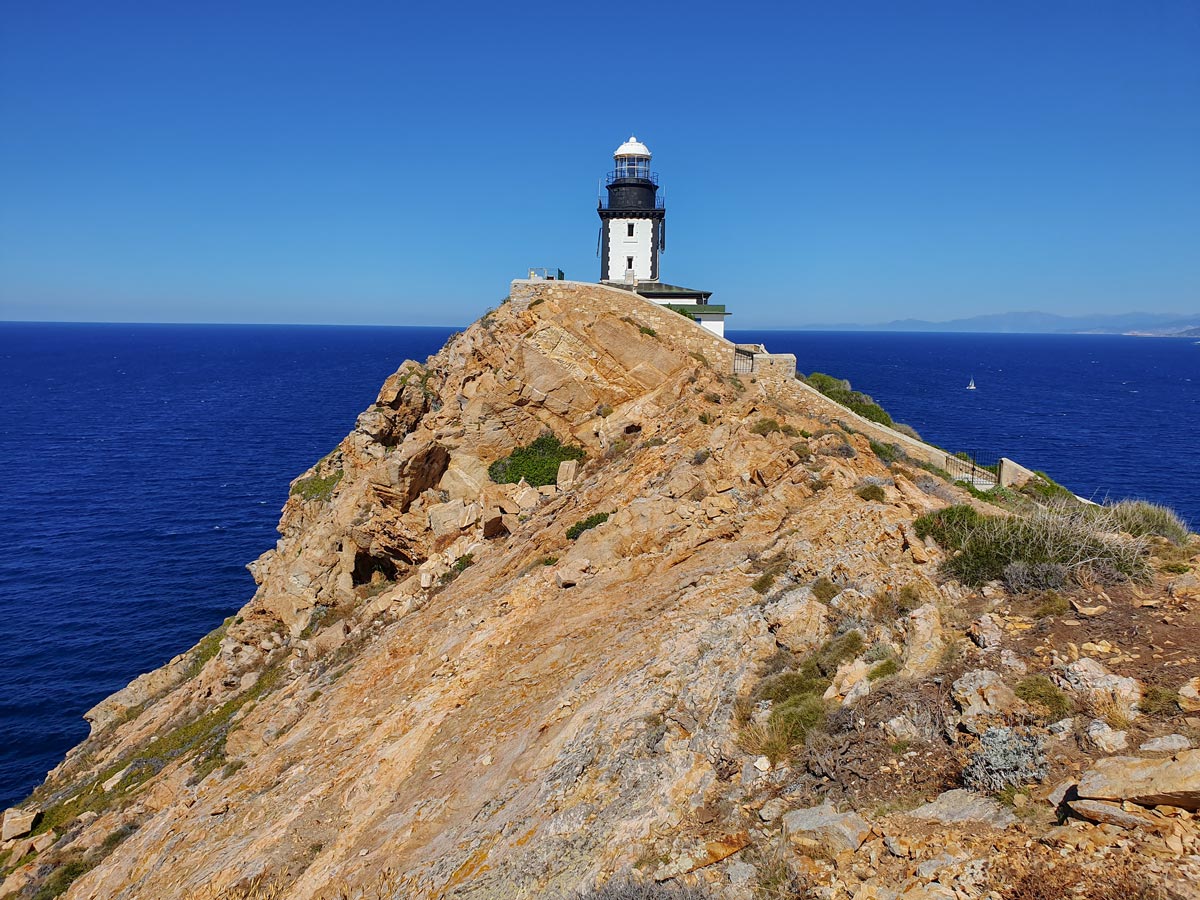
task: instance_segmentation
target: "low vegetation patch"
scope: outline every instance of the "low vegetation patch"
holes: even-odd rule
[[[1069,697],[1061,690],[1045,675],[1030,675],[1019,681],[1015,688],[1015,695],[1028,703],[1042,707],[1046,712],[1044,717],[1047,722],[1058,721],[1070,714],[1073,708],[1073,704]]]
[[[863,500],[875,502],[886,502],[886,494],[882,486],[875,484],[866,484],[856,489],[855,493]]]
[[[1009,727],[992,727],[984,733],[977,749],[971,757],[963,773],[964,782],[968,788],[985,793],[997,794],[1010,786],[1017,787],[1045,778],[1048,770],[1042,740],[1036,736],[1021,733]]]
[[[1174,715],[1181,709],[1178,705],[1179,695],[1177,691],[1161,685],[1148,685],[1145,689],[1142,697],[1138,704],[1138,708],[1143,714],[1153,717],[1169,717]]]
[[[821,576],[812,584],[812,593],[814,598],[823,603],[829,603],[837,594],[841,592],[841,588],[834,582],[825,576]]]
[[[905,455],[897,444],[886,444],[870,439],[869,444],[872,451],[885,465],[890,465],[896,461],[904,459]]]
[[[1145,501],[1135,500],[1127,500],[1105,507],[1105,513],[1120,530],[1136,537],[1155,535],[1165,538],[1177,545],[1184,545],[1189,541],[1190,532],[1183,520],[1171,508]]]
[[[566,536],[568,539],[575,540],[586,531],[596,527],[609,519],[610,514],[606,512],[599,512],[575,523],[567,529]]]
[[[960,551],[943,564],[944,573],[968,585],[977,586],[1012,575],[1015,589],[1022,590],[1061,571],[1063,579],[1085,573],[1100,581],[1145,580],[1149,573],[1144,540],[1127,539],[1115,535],[1112,520],[1101,511],[1057,505],[1050,507],[1038,507],[1026,515],[984,516],[968,506],[954,506],[919,517],[913,524],[919,537],[931,536],[943,547]]]
[[[492,463],[488,470],[489,477],[497,484],[517,483],[523,478],[529,485],[537,487],[556,483],[559,465],[566,460],[582,460],[586,457],[583,449],[577,446],[564,444],[551,432],[540,436],[528,446],[515,449],[509,456]]]
[[[325,476],[314,475],[299,480],[293,484],[289,492],[291,496],[298,496],[306,501],[327,501],[331,496],[335,488],[342,479],[344,474],[343,470],[340,468]]]
[[[765,723],[748,725],[743,731],[742,740],[749,752],[766,755],[774,761],[784,758],[795,748],[804,745],[811,735],[825,728],[828,712],[823,696],[840,664],[859,655],[864,645],[862,635],[855,630],[832,639],[803,658],[794,670],[777,673],[761,680],[750,696],[751,704],[763,701],[771,701],[771,711]]]
[[[910,613],[922,605],[924,601],[920,587],[916,584],[909,584],[897,589],[881,591],[874,596],[872,606],[872,613],[879,622],[893,622]]]
[[[853,390],[849,381],[818,372],[814,372],[802,380],[836,402],[869,420],[888,426],[893,426],[893,421],[889,414],[870,397],[858,391]]]
[[[768,418],[764,418],[758,420],[749,430],[754,434],[762,436],[780,432],[781,428],[777,420]]]
[[[778,554],[764,561],[764,567],[762,572],[752,583],[751,587],[760,594],[766,594],[770,589],[778,577],[786,573],[790,561],[783,554]]]

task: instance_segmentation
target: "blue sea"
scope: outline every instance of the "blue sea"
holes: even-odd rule
[[[271,547],[289,481],[340,441],[386,377],[406,358],[423,359],[441,346],[451,329],[129,325],[0,324],[0,459],[5,464],[0,499],[0,604],[0,808],[20,799],[88,732],[82,713],[136,676],[182,652],[248,600],[255,587],[244,565]],[[735,341],[764,341],[772,351],[796,353],[802,372],[823,371],[846,378],[935,443],[990,459],[1002,454],[1047,472],[1085,497],[1139,496],[1171,504],[1197,526],[1200,516],[1200,347],[1187,340],[1095,336],[1039,336],[790,332],[733,332]],[[972,377],[979,390],[963,390]]]

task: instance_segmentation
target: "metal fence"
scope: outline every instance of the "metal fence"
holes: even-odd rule
[[[998,483],[998,456],[989,462],[976,451],[959,455],[947,454],[945,468],[954,481],[964,481],[979,489],[987,490],[995,487]]]

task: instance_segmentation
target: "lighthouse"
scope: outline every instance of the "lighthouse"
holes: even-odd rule
[[[652,153],[644,143],[632,136],[613,152],[614,166],[605,179],[606,196],[600,195],[598,206],[601,228],[598,250],[601,261],[600,282],[633,291],[646,299],[669,307],[691,318],[715,334],[723,336],[726,313],[724,305],[710,303],[711,292],[690,289],[664,283],[660,280],[660,256],[666,249],[666,209],[657,174],[651,171]]]
[[[619,282],[657,281],[659,277],[659,257],[662,252],[665,234],[665,203],[659,193],[658,176],[650,170],[652,154],[645,145],[632,136],[614,152],[614,167],[606,177],[607,198],[601,198],[598,210],[602,225],[601,244],[601,280]]]

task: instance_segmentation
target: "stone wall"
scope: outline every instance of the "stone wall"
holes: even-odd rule
[[[795,380],[796,372],[796,358],[794,354],[786,353],[764,353],[754,353],[754,377],[770,383],[781,383]]]

